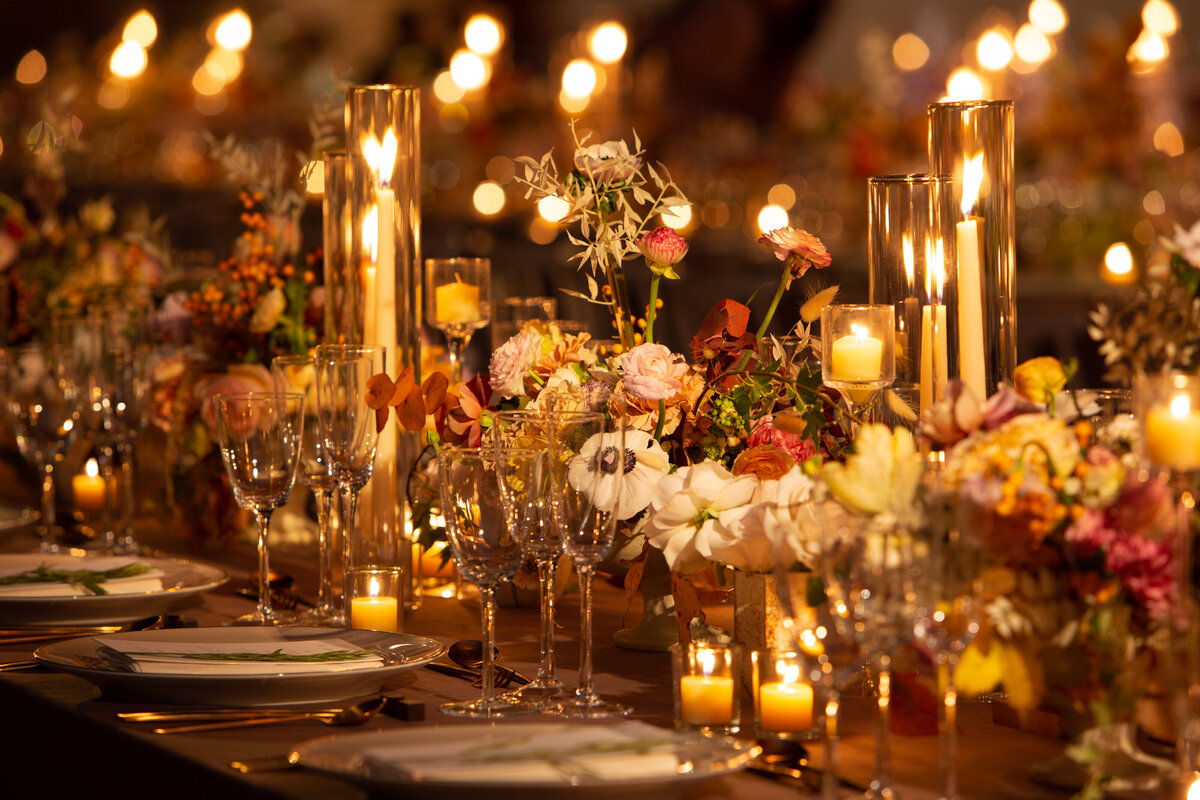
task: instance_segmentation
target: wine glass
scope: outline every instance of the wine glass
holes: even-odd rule
[[[447,340],[452,372],[452,384],[462,381],[462,354],[476,330],[486,327],[490,318],[490,260],[485,258],[460,258],[426,259],[425,306],[425,319],[431,325],[442,331]]]
[[[894,307],[890,305],[845,305],[829,304],[821,310],[821,363],[823,384],[837,390],[845,398],[851,417],[856,419],[860,410],[869,408],[879,390],[891,385],[895,375],[894,352]]]
[[[309,355],[275,356],[271,366],[275,391],[302,393],[305,397],[305,424],[297,480],[311,487],[317,507],[318,527],[318,598],[316,606],[301,615],[306,621],[323,625],[340,626],[345,623],[344,608],[335,598],[334,589],[336,566],[338,562],[338,532],[333,524],[332,505],[336,497],[337,482],[329,469],[317,419],[319,406],[317,399],[316,359]]]
[[[344,545],[353,534],[359,491],[371,479],[379,437],[375,411],[366,405],[367,383],[371,376],[386,371],[385,348],[379,345],[320,345],[316,351],[317,417],[322,445],[329,469],[341,493],[341,527]]]
[[[240,506],[255,513],[258,525],[258,603],[255,611],[236,620],[241,624],[266,625],[283,621],[272,608],[268,582],[269,572],[267,540],[272,512],[287,501],[296,478],[304,424],[304,396],[292,393],[247,392],[215,395],[214,404],[219,444],[223,460],[236,500]]]
[[[505,696],[494,697],[495,586],[502,580],[516,574],[523,553],[517,533],[536,523],[540,479],[545,453],[535,449],[499,448],[446,448],[438,452],[440,490],[447,535],[460,574],[480,589],[484,661],[481,667],[482,694],[478,700],[448,703],[441,706],[441,711],[447,715],[490,718],[531,713],[537,709],[529,704],[516,703]]]
[[[538,514],[529,524],[517,532],[524,554],[534,560],[538,569],[540,609],[540,657],[537,677],[528,684],[508,693],[507,697],[536,709],[554,705],[566,699],[569,689],[557,676],[554,653],[555,595],[554,586],[563,544],[553,525],[547,505],[549,470],[544,468],[542,481],[536,498]],[[498,412],[492,416],[492,434],[494,446],[499,450],[508,447],[532,448],[546,454],[548,447],[549,421],[543,413],[528,410]]]
[[[595,568],[610,552],[615,532],[622,480],[626,461],[623,419],[609,426],[603,415],[595,412],[552,412],[547,415],[550,423],[548,444],[551,518],[566,552],[575,561],[581,593],[581,645],[579,683],[574,695],[547,712],[570,718],[601,718],[627,716],[633,708],[599,698],[593,686],[592,639],[592,587]]]

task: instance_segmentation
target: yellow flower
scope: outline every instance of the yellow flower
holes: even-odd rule
[[[1056,394],[1064,389],[1067,378],[1062,365],[1057,358],[1047,356],[1030,359],[1016,367],[1014,374],[1015,389],[1019,395],[1031,402],[1042,404],[1048,404],[1052,402]]]

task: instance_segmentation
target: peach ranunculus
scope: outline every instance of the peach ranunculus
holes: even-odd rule
[[[786,451],[771,444],[758,444],[743,450],[735,459],[732,466],[733,475],[753,474],[761,480],[773,480],[781,478],[796,464],[796,460]]]
[[[673,267],[688,253],[689,245],[685,239],[669,227],[663,226],[645,234],[637,240],[637,247],[644,257],[648,266],[654,274],[672,279],[680,279]]]
[[[788,264],[795,278],[802,277],[811,266],[820,269],[828,267],[833,259],[823,243],[815,236],[802,229],[789,226],[769,231],[759,238],[758,242],[773,252],[778,259]]]
[[[1015,391],[1022,397],[1031,402],[1046,405],[1053,401],[1057,393],[1063,390],[1067,381],[1067,375],[1060,361],[1054,357],[1044,356],[1027,360],[1016,367],[1013,375]]]
[[[690,369],[685,361],[664,345],[653,343],[644,343],[633,348],[621,358],[621,365],[624,375],[624,388],[626,393],[637,399],[652,402],[671,399],[682,387],[681,377]]]
[[[675,432],[683,421],[686,413],[694,411],[695,404],[703,392],[705,384],[703,376],[689,369],[681,378],[681,389],[673,396],[665,401],[664,408],[665,416],[662,432],[662,436],[669,436]],[[625,413],[628,427],[648,432],[655,431],[659,418],[659,410],[657,401],[644,401],[623,390],[623,386],[619,383],[614,391],[610,402],[614,413]]]
[[[199,405],[201,417],[209,433],[215,441],[217,432],[213,399],[217,394],[249,392],[272,392],[274,388],[273,378],[268,370],[260,364],[237,364],[229,367],[226,372],[213,375],[198,382],[195,391],[195,397]]]

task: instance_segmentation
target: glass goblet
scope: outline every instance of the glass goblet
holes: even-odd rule
[[[832,304],[824,307],[821,312],[822,384],[838,390],[845,399],[852,420],[851,428],[861,410],[868,410],[878,391],[891,385],[895,377],[894,350],[895,331],[894,308],[890,305],[844,305]]]
[[[533,713],[534,707],[494,695],[495,588],[499,581],[515,574],[523,554],[517,532],[534,524],[537,512],[538,487],[544,455],[541,451],[516,448],[445,448],[438,453],[440,490],[447,534],[459,572],[466,579],[476,584],[480,591],[483,652],[481,671],[482,694],[478,700],[443,704],[440,710],[447,715],[489,718]]]
[[[581,641],[579,683],[574,695],[548,712],[571,718],[601,718],[626,716],[632,712],[631,706],[607,701],[598,696],[593,685],[592,642],[592,589],[595,567],[610,553],[615,533],[626,456],[623,424],[610,424],[601,413],[590,412],[554,412],[549,414],[550,517],[563,543],[564,551],[576,564],[581,596]]]
[[[316,370],[316,358],[306,355],[274,357],[271,367],[276,392],[302,393],[305,397],[305,425],[297,481],[311,487],[316,504],[318,523],[318,597],[316,606],[300,616],[305,621],[319,625],[342,626],[345,622],[343,606],[335,596],[336,567],[340,562],[338,533],[333,520],[333,505],[338,485],[329,467],[317,420],[318,412]]]
[[[286,503],[296,478],[304,424],[304,395],[288,393],[251,393],[218,394],[214,399],[219,444],[224,464],[236,499],[241,507],[254,512],[258,523],[258,600],[256,610],[238,619],[239,624],[263,625],[276,624],[282,619],[272,608],[269,589],[268,536],[271,517],[274,509]]]
[[[23,457],[37,465],[42,475],[41,502],[40,548],[42,553],[55,554],[64,546],[56,526],[54,465],[68,450],[78,426],[77,389],[71,366],[62,347],[50,344],[32,343],[0,350],[0,375],[3,379],[3,399],[11,419],[20,451]]]
[[[462,380],[462,354],[475,332],[488,324],[490,317],[490,260],[485,258],[461,258],[426,258],[425,303],[425,318],[428,323],[443,332],[446,338],[451,362],[451,381],[456,384]]]

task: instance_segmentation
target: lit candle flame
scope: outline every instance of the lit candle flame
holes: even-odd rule
[[[869,334],[867,327],[858,323],[851,323],[851,330],[855,338],[856,343],[862,343],[868,338]]]
[[[914,283],[914,257],[913,246],[911,238],[908,234],[902,234],[902,246],[904,266],[908,284],[910,290]]]
[[[1170,412],[1173,417],[1182,419],[1188,416],[1190,412],[1190,399],[1188,395],[1184,394],[1179,394],[1172,398],[1170,402]]]
[[[381,143],[372,133],[367,133],[362,140],[362,147],[364,158],[380,186],[387,187],[390,183],[396,160],[398,148],[398,143],[392,127],[387,127]]]
[[[697,651],[696,657],[698,665],[704,676],[708,677],[712,675],[715,669],[716,655],[711,649],[701,649]]]
[[[783,660],[776,661],[776,672],[780,677],[780,682],[786,684],[796,684],[800,682],[800,668],[798,664],[788,662]]]
[[[369,583],[369,594],[370,598],[374,599],[380,594],[380,584],[378,578],[374,577],[371,577]]]
[[[961,207],[964,217],[969,217],[977,204],[979,196],[979,192],[983,179],[983,152],[981,151],[973,157],[964,159],[963,190]]]
[[[99,476],[99,470],[97,460],[94,458],[90,458],[85,465],[85,474],[89,477],[94,478]]]
[[[943,242],[939,239],[929,239],[926,245],[926,291],[931,303],[940,304],[944,296],[945,272]]]

